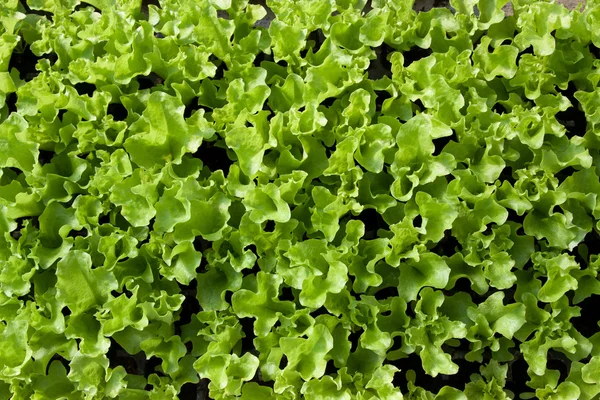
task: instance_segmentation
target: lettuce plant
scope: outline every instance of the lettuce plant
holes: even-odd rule
[[[505,15],[506,0],[450,0],[449,6],[416,12],[412,0],[154,0],[2,0],[0,14],[0,399],[245,399],[423,399],[450,400],[534,398],[552,400],[600,399],[600,330],[598,325],[600,222],[600,2],[592,0],[571,12],[553,1],[512,0],[513,15]]]

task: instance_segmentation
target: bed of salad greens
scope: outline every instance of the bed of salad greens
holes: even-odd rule
[[[450,0],[449,6],[416,12],[413,0],[2,0],[0,4],[0,400],[177,399],[499,400],[504,399],[585,400],[600,399],[600,179],[600,1],[592,0],[572,11],[553,1],[512,0],[513,15],[505,15],[506,0]]]

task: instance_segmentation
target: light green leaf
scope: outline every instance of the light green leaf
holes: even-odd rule
[[[104,304],[108,299],[109,293],[118,287],[117,281],[113,273],[102,268],[98,268],[92,269],[92,261],[90,255],[80,250],[72,251],[58,263],[56,272],[57,280],[57,297],[61,301],[70,309],[72,314],[76,315]]]

